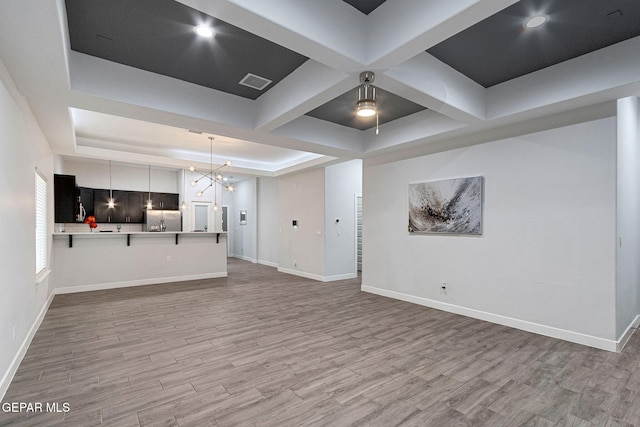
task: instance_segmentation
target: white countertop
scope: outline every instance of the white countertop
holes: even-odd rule
[[[101,236],[115,236],[122,235],[151,236],[174,235],[178,234],[181,235],[208,236],[225,235],[228,233],[224,231],[201,232],[187,231],[175,231],[153,232],[119,232],[115,231],[111,232],[104,232],[97,231],[93,232],[54,232],[53,237],[76,236],[90,237]]]

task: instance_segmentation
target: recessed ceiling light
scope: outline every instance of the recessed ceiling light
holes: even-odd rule
[[[530,18],[525,22],[524,27],[529,29],[534,28],[536,28],[544,24],[549,20],[549,16],[545,15],[537,15]]]
[[[214,30],[210,27],[204,25],[200,25],[200,26],[195,27],[195,31],[199,36],[209,38],[213,37],[215,34]]]

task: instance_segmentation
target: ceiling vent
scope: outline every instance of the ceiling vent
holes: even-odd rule
[[[273,81],[250,73],[248,73],[239,83],[239,84],[259,90],[262,90]]]

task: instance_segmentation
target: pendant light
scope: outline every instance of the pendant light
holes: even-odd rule
[[[186,179],[186,172],[183,168],[183,188],[182,199],[181,210],[185,211],[187,207],[186,204],[186,184],[185,186]]]
[[[151,167],[149,164],[148,169],[148,198],[146,208],[148,210],[152,210],[153,208],[153,206],[150,193],[150,183],[151,177],[150,179],[151,171]]]
[[[108,208],[112,209],[115,207],[115,203],[112,192],[112,181],[111,160],[109,160],[109,181],[110,195],[108,201]]]

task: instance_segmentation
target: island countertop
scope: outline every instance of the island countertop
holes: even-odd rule
[[[154,232],[131,231],[123,232],[59,232],[53,233],[51,258],[52,272],[56,277],[57,293],[89,291],[121,287],[218,278],[227,276],[227,233],[222,231],[206,232],[180,232],[176,231]]]

